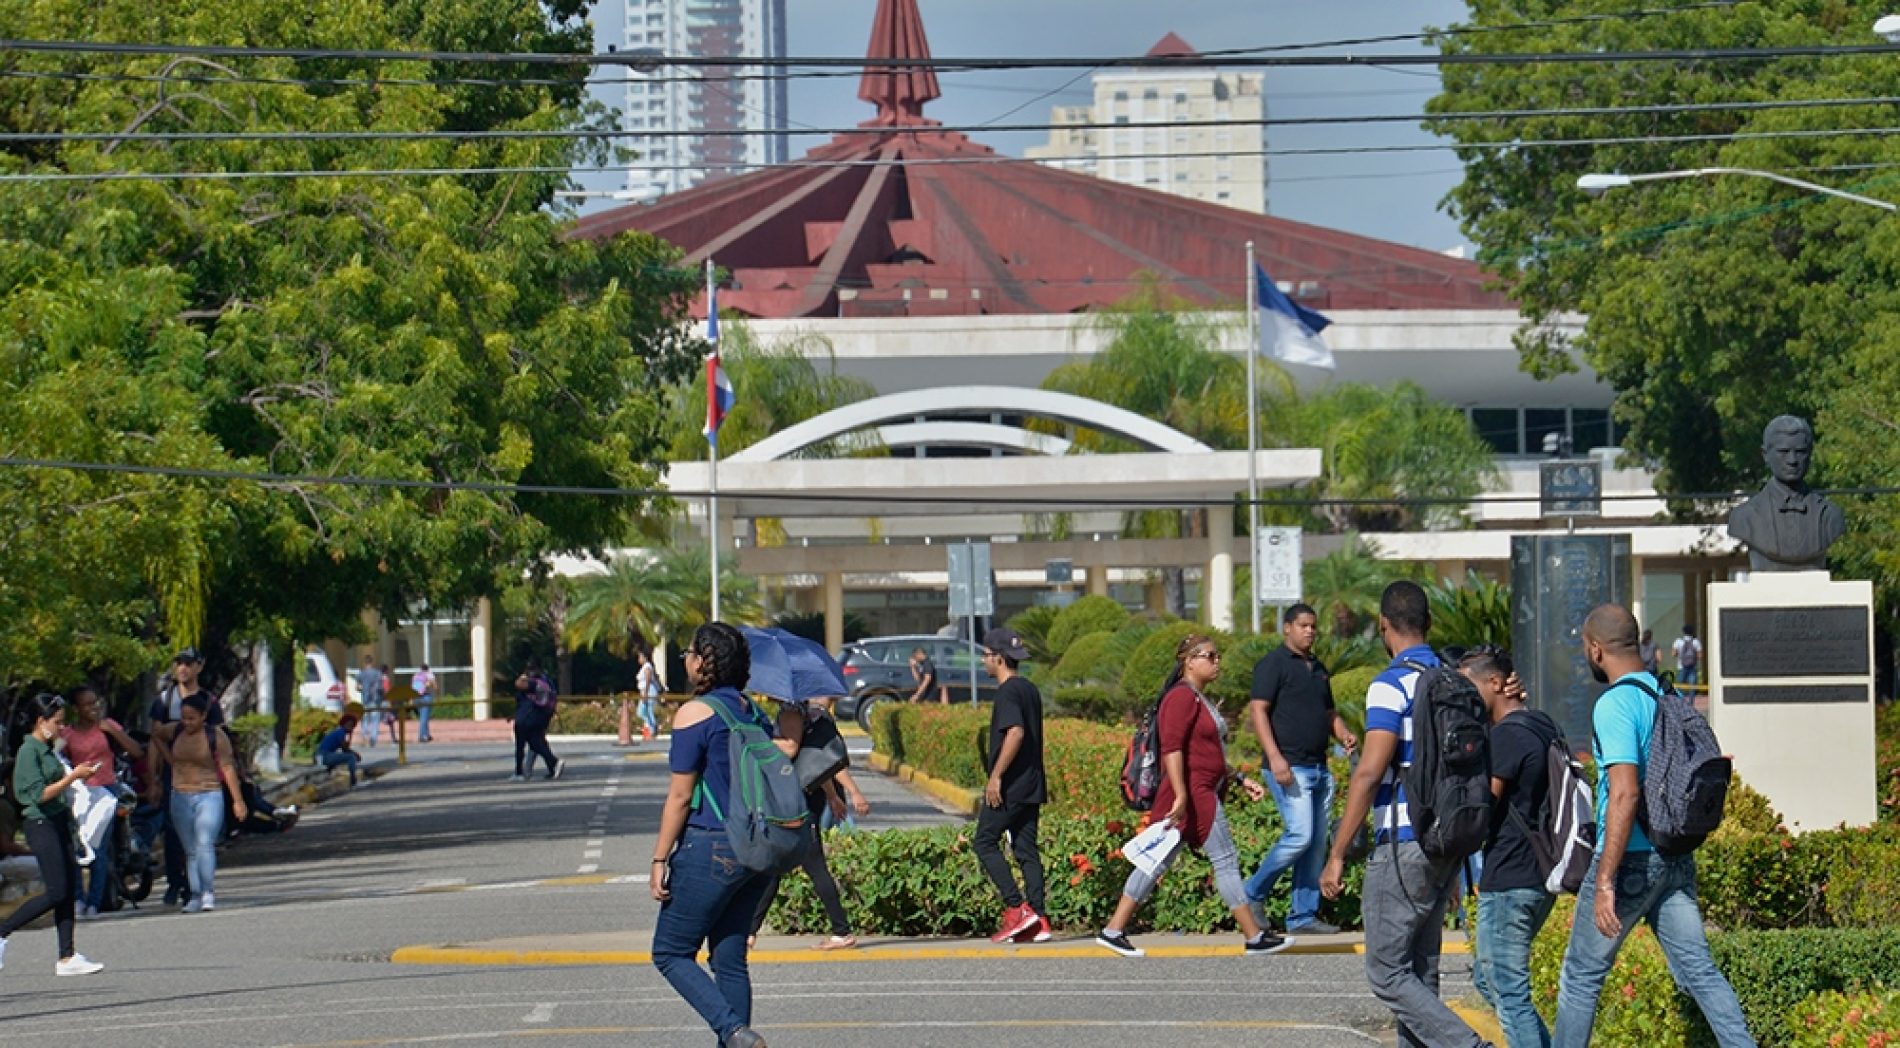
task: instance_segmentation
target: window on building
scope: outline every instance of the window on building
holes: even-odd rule
[[[1595,448],[1614,446],[1610,416],[1608,409],[1576,408],[1571,410],[1571,428],[1574,450],[1581,453]]]
[[[1231,192],[1223,190],[1217,193],[1217,199],[1223,201],[1230,200],[1232,195]]]
[[[1113,100],[1119,102],[1126,102],[1129,98],[1128,92],[1124,90],[1117,90],[1113,96]]]
[[[1188,101],[1188,93],[1184,90],[1177,90],[1174,94],[1174,101],[1176,105],[1185,105]]]
[[[1143,95],[1143,100],[1158,101],[1160,96],[1157,88],[1150,87],[1144,90]]]
[[[1114,118],[1114,123],[1117,125],[1125,125],[1129,124],[1129,117],[1125,115],[1121,115]]]
[[[1489,443],[1499,455],[1513,455],[1522,453],[1519,429],[1519,412],[1515,409],[1477,408],[1470,411],[1470,420],[1479,437]]]
[[[1562,408],[1527,408],[1524,414],[1525,453],[1536,455],[1545,454],[1545,436],[1565,436],[1568,432],[1567,410]]]

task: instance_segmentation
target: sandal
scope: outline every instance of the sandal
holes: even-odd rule
[[[854,949],[858,947],[858,942],[854,936],[838,936],[834,935],[814,945],[813,949],[821,951],[830,951]]]

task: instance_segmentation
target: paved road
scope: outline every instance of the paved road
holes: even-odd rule
[[[561,937],[651,929],[656,912],[644,882],[666,772],[656,746],[632,754],[589,743],[569,748],[570,769],[561,781],[509,785],[507,758],[498,747],[423,748],[419,762],[310,813],[289,836],[248,839],[222,856],[216,913],[189,916],[152,907],[79,926],[79,947],[109,968],[90,979],[55,979],[50,931],[24,931],[11,943],[0,979],[0,1042],[71,1042],[97,1048],[538,1044],[577,1046],[711,1044],[712,1038],[649,966],[534,967],[393,965],[390,955],[403,946],[518,937]],[[1349,1045],[1392,1042],[1354,956],[1121,960],[1099,957],[899,960],[871,955],[837,964],[767,963],[754,967],[758,1023],[776,1045],[1096,1045],[1120,1030],[1158,1045]],[[876,808],[869,827],[927,824],[947,817],[906,789],[868,773],[863,778]],[[1446,958],[1454,992],[1469,969],[1463,957]]]

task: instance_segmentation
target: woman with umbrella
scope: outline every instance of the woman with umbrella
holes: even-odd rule
[[[778,682],[782,694],[764,693],[781,700],[777,719],[778,737],[774,742],[794,761],[804,783],[814,841],[801,866],[810,877],[830,924],[830,935],[813,946],[823,951],[850,949],[858,946],[836,882],[824,857],[821,820],[828,807],[835,819],[844,818],[847,796],[858,817],[868,815],[871,806],[844,769],[842,737],[820,700],[846,693],[841,670],[821,645],[781,630],[745,630],[757,667],[762,656],[768,673],[754,676],[754,683]],[[754,915],[751,941],[755,941],[777,893],[779,881],[774,879]],[[777,660],[783,660],[784,673],[777,673]]]

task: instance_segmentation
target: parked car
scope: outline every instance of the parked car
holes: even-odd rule
[[[336,672],[328,656],[322,650],[311,648],[304,651],[304,677],[299,689],[300,705],[337,714],[343,713],[347,700],[347,686]]]
[[[838,704],[838,716],[853,718],[868,731],[871,711],[879,701],[906,701],[915,691],[917,686],[909,664],[911,653],[921,646],[937,668],[941,683],[949,685],[952,702],[968,702],[971,668],[976,667],[978,700],[992,701],[997,683],[981,669],[979,646],[961,638],[932,635],[911,635],[867,638],[845,645],[838,658],[851,691]]]

